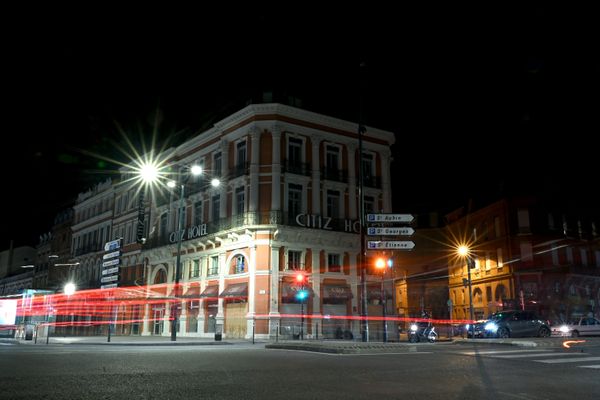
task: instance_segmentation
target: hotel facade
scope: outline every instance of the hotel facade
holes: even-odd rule
[[[178,335],[184,336],[237,338],[286,336],[323,337],[360,337],[359,317],[361,312],[359,209],[359,168],[363,167],[364,212],[391,213],[390,146],[395,142],[393,133],[367,127],[362,139],[363,153],[359,155],[358,124],[279,104],[254,104],[242,109],[177,147],[163,151],[159,156],[178,182],[174,189],[159,185],[145,191],[143,201],[139,203],[140,189],[128,180],[130,172],[123,170],[120,182],[82,197],[76,208],[76,220],[73,237],[73,252],[90,271],[81,275],[102,280],[102,247],[93,240],[123,238],[119,286],[128,288],[140,302],[124,301],[116,309],[117,334],[170,335],[172,302],[177,303]],[[370,312],[381,315],[380,292],[381,275],[367,273]],[[298,300],[295,276],[300,270],[306,277],[307,299]],[[178,231],[181,236],[181,288],[175,289]],[[199,178],[188,175],[191,165],[201,165],[204,172]],[[182,227],[178,229],[181,184],[184,188]],[[137,226],[147,239],[143,244],[136,243]],[[221,180],[217,188],[208,183],[214,178]],[[87,213],[85,204],[91,204],[95,212]],[[371,336],[381,334],[374,325]],[[104,214],[111,207],[112,219]],[[98,224],[90,223],[90,218],[98,219]]]

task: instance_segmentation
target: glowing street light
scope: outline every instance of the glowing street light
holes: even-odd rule
[[[471,322],[470,325],[473,326],[474,317],[473,306],[472,294],[471,273],[471,268],[474,267],[474,261],[471,256],[471,252],[469,247],[465,245],[459,245],[457,248],[457,254],[461,257],[466,258],[467,266],[468,277],[467,279],[468,283],[469,299],[469,306],[470,318]]]
[[[76,286],[74,283],[70,282],[66,284],[65,283],[63,291],[65,295],[70,296],[74,294],[76,290]]]
[[[179,282],[181,278],[181,249],[183,236],[181,233],[184,223],[184,211],[185,185],[191,176],[197,176],[203,173],[202,167],[198,165],[189,166],[189,174],[187,174],[184,180],[180,180],[180,190],[179,215],[177,229],[177,249],[176,268],[174,288],[176,292],[178,289]],[[171,341],[176,341],[177,327],[178,321],[177,304],[174,302],[172,306],[172,312]],[[217,178],[211,180],[211,184],[214,188],[220,185],[220,181]],[[173,181],[168,181],[167,187],[174,188],[177,184]]]

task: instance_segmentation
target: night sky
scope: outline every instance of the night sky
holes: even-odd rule
[[[82,150],[125,161],[126,157],[117,148],[124,142],[117,125],[136,143],[148,142],[155,127],[161,144],[166,140],[174,145],[243,107],[247,100],[264,90],[301,98],[306,109],[357,122],[361,95],[366,125],[395,132],[393,205],[396,212],[450,211],[473,198],[488,201],[504,193],[547,194],[570,209],[597,212],[600,205],[598,138],[598,69],[589,10],[518,6],[508,9],[436,8],[400,5],[391,10],[352,10],[326,13],[321,10],[256,10],[246,13],[185,12],[123,13],[111,10],[55,19],[17,14],[7,30],[3,79],[4,116],[2,168],[5,182],[2,198],[4,214],[0,249],[7,249],[11,238],[18,244],[36,244],[39,234],[50,230],[54,216],[77,195],[116,168],[115,163],[103,162]]]

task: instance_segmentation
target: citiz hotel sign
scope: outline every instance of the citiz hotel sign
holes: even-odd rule
[[[297,214],[294,219],[295,225],[308,228],[337,231],[341,231],[351,233],[360,233],[360,220],[342,219],[336,219],[329,217],[325,217],[313,214]],[[177,232],[176,231],[170,233],[169,238],[170,243],[175,243],[179,240],[184,241],[189,240],[207,235],[207,224],[199,224]]]
[[[295,221],[298,226],[316,229],[339,231],[354,233],[360,233],[360,221],[348,219],[335,219],[313,214],[299,214],[295,216]]]
[[[175,243],[179,240],[183,241],[188,240],[207,235],[207,224],[199,224],[201,225],[196,225],[186,229],[184,229],[178,232],[174,231],[169,235],[169,239],[170,243]],[[180,237],[178,239],[178,233]]]

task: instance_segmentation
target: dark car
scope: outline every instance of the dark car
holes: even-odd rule
[[[500,338],[533,336],[544,337],[549,337],[551,332],[549,325],[546,321],[541,320],[536,313],[529,311],[503,311],[492,314],[492,315],[484,326],[484,337],[496,337]]]
[[[472,324],[466,324],[465,327],[465,331],[467,335],[468,338],[473,338],[484,337],[484,326],[488,321],[487,319],[485,320],[478,320],[476,321]]]

